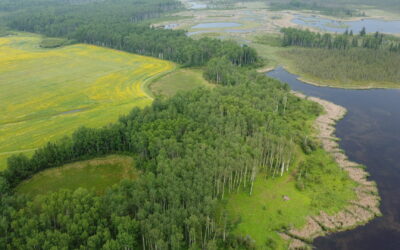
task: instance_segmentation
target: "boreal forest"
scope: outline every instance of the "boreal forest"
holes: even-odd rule
[[[290,23],[304,13],[339,18],[363,18],[372,14],[368,8],[352,8],[361,1],[321,1],[157,0],[0,0],[0,93],[0,175],[0,249],[98,249],[119,250],[148,249],[157,250],[172,249],[312,249],[314,238],[334,232],[351,229],[381,215],[379,194],[375,182],[369,179],[366,167],[348,160],[335,133],[335,124],[346,115],[346,108],[303,95],[296,84],[298,80],[279,66],[308,79],[332,82],[365,84],[373,82],[397,85],[400,78],[396,65],[400,64],[400,40],[397,35],[365,29],[354,31],[347,26],[344,32],[325,32],[314,27],[306,28]],[[371,0],[366,5],[386,11],[383,5]],[[358,149],[361,145],[354,143],[344,149]],[[285,72],[282,77],[275,77],[278,71]]]

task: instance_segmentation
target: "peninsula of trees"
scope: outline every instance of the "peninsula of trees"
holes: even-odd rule
[[[377,87],[398,87],[400,80],[400,74],[397,66],[400,62],[400,39],[394,36],[376,32],[368,35],[363,28],[359,34],[354,34],[348,31],[342,34],[320,33],[307,30],[292,28],[282,28],[283,35],[280,39],[280,46],[287,48],[279,53],[287,62],[287,64],[294,73],[301,75],[312,82],[317,82],[322,85],[334,86],[352,88]]]

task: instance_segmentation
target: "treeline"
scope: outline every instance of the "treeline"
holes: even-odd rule
[[[226,56],[234,64],[240,66],[251,65],[257,63],[259,59],[254,49],[249,47],[242,47],[233,41],[224,41],[208,38],[204,38],[197,40],[187,37],[184,31],[165,30],[161,29],[151,28],[144,26],[134,26],[121,24],[115,27],[107,25],[103,26],[91,25],[80,27],[72,37],[70,37],[82,42],[87,43],[110,47],[130,52],[159,58],[173,61],[186,66],[201,66],[206,64],[211,58]],[[120,34],[127,34],[125,36]]]
[[[2,0],[0,3],[0,10],[5,12],[21,10],[29,8],[44,7],[42,6],[51,7],[55,7],[63,5],[81,5],[96,2],[101,2],[105,0]]]
[[[50,20],[56,21],[67,17],[73,19],[69,21],[77,24],[81,24],[94,19],[100,20],[102,16],[104,22],[112,21],[117,18],[122,21],[136,22],[151,18],[159,17],[166,13],[183,8],[182,4],[178,1],[174,0],[149,0],[145,1],[135,0],[14,0],[5,0],[0,3],[0,10],[11,13],[13,15],[25,14],[31,12],[33,18],[38,14],[43,15]],[[118,13],[118,17],[111,16]],[[48,24],[52,24],[50,21]]]
[[[305,0],[293,0],[285,1],[279,0],[281,1],[271,1],[270,6],[271,10],[306,10],[319,11],[321,14],[333,16],[343,16],[347,17],[360,16],[365,16],[365,13],[357,10],[351,7],[347,7],[343,4],[338,4],[334,1],[328,2],[330,1],[325,1],[311,0],[313,1]]]
[[[195,40],[186,36],[184,31],[167,30],[149,27],[142,21],[161,16],[181,8],[180,2],[173,0],[152,0],[148,1],[134,0],[107,0],[105,1],[82,4],[65,4],[52,7],[41,6],[23,9],[17,12],[9,14],[6,18],[8,25],[13,29],[43,34],[50,37],[63,37],[80,42],[93,44],[173,61],[186,66],[201,66],[206,64],[211,58],[225,56],[236,65],[250,65],[255,63],[259,60],[254,49],[247,47],[243,47],[233,42],[214,39],[207,39]],[[22,0],[23,3],[32,1]]]
[[[203,77],[210,82],[222,85],[235,85],[240,83],[246,81],[243,72],[247,69],[242,69],[237,67],[229,60],[225,56],[220,58],[214,58],[209,61],[206,66],[204,70]]]
[[[394,87],[400,83],[400,72],[397,65],[400,65],[400,53],[386,50],[374,50],[362,48],[351,48],[347,50],[334,50],[315,48],[295,48],[283,53],[286,58],[291,60],[300,73],[310,76],[316,77],[320,79],[337,82],[337,86],[363,87],[362,82],[367,83],[369,87],[388,87],[386,86]],[[330,86],[334,83],[329,82]]]
[[[400,40],[392,36],[385,35],[378,32],[371,34],[367,34],[365,28],[362,29],[359,34],[355,35],[351,30],[350,32],[346,30],[344,34],[337,34],[333,35],[329,33],[322,34],[317,32],[312,32],[312,31],[293,28],[285,28],[281,29],[282,34],[283,32],[282,46],[297,46],[311,48],[340,49],[358,48],[379,49],[384,49],[396,52],[400,52]]]
[[[396,12],[400,11],[400,7],[399,2],[398,0],[320,0],[318,1],[323,1],[330,4],[335,4],[344,6],[353,5],[348,7],[350,7],[358,5],[367,5],[372,6],[376,8],[387,10],[391,12],[396,11]]]
[[[243,72],[242,84],[210,90],[202,89],[177,95],[168,100],[156,99],[152,105],[142,110],[136,108],[128,115],[121,117],[117,123],[100,129],[80,128],[69,138],[50,143],[36,151],[30,159],[20,154],[9,158],[8,167],[0,176],[2,207],[0,230],[0,249],[48,248],[62,246],[72,249],[81,248],[102,249],[132,249],[136,246],[146,249],[204,249],[253,248],[253,243],[249,238],[235,237],[231,232],[235,225],[220,208],[217,202],[231,192],[244,191],[251,194],[254,180],[258,172],[264,172],[268,176],[280,176],[287,172],[294,161],[298,144],[305,150],[316,147],[307,138],[311,129],[308,120],[321,112],[316,104],[302,100],[290,94],[287,86],[254,72]],[[56,193],[31,204],[18,200],[18,196],[7,195],[20,182],[45,169],[57,167],[69,162],[119,152],[133,154],[137,160],[137,166],[143,173],[138,181],[125,181],[102,197],[96,197],[83,191]]]

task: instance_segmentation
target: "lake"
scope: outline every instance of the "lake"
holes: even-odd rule
[[[377,19],[364,19],[356,21],[340,21],[312,16],[308,16],[296,15],[296,18],[293,19],[292,22],[299,25],[315,28],[317,28],[323,31],[342,33],[346,31],[346,29],[353,30],[353,33],[359,33],[364,26],[367,32],[372,33],[377,31],[382,33],[395,34],[400,33],[400,20],[394,21],[388,21]]]
[[[341,140],[340,145],[352,161],[366,165],[372,180],[376,181],[381,198],[381,209],[383,216],[375,219],[366,225],[358,227],[353,230],[331,234],[325,237],[319,237],[314,242],[315,249],[323,249],[374,250],[379,249],[392,250],[399,249],[400,243],[400,123],[400,90],[392,89],[353,90],[325,87],[320,87],[306,84],[298,80],[296,76],[280,67],[266,74],[289,84],[293,90],[302,92],[307,95],[314,96],[336,103],[347,108],[348,112],[344,119],[338,122],[336,134]]]

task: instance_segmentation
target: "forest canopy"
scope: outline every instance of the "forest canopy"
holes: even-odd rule
[[[319,33],[295,28],[284,28],[280,31],[284,34],[281,39],[281,46],[290,48],[279,53],[290,61],[291,69],[296,71],[296,73],[305,75],[312,78],[315,81],[323,82],[330,85],[350,87],[356,87],[361,86],[368,82],[368,86],[381,87],[396,87],[400,81],[400,74],[397,66],[400,62],[400,42],[399,38],[377,32],[368,35],[363,28],[359,34],[355,34],[347,31],[342,34]]]
[[[224,248],[231,246],[251,248],[251,241],[235,236],[231,233],[234,223],[223,213],[218,212],[218,201],[231,192],[246,192],[251,194],[253,182],[258,172],[262,172],[269,176],[281,176],[291,168],[297,154],[296,148],[301,147],[306,153],[317,148],[316,144],[307,138],[311,130],[308,120],[316,116],[321,111],[316,104],[302,100],[289,94],[288,86],[253,72],[243,72],[243,81],[233,86],[217,88],[210,90],[201,89],[177,95],[168,100],[156,99],[152,106],[141,110],[137,108],[114,124],[100,129],[82,128],[76,131],[72,137],[56,142],[51,142],[36,151],[31,158],[21,155],[10,157],[8,169],[0,174],[2,210],[0,229],[1,237],[0,246],[14,248],[41,246],[57,247],[61,243],[71,248],[89,247],[109,249],[113,246],[138,245],[151,249]],[[60,166],[65,163],[115,153],[129,153],[136,158],[137,166],[142,173],[138,181],[125,181],[100,198],[83,190],[72,192],[61,191],[39,199],[35,204],[27,203],[18,196],[9,196],[16,185],[41,170]],[[83,214],[79,207],[88,207],[91,211]],[[79,215],[81,220],[69,220]]]
[[[400,52],[400,39],[397,37],[376,32],[372,34],[367,34],[365,28],[362,29],[359,34],[355,34],[351,31],[346,30],[343,34],[336,34],[313,32],[312,31],[294,28],[284,28],[280,30],[283,33],[282,46],[297,46],[311,48],[337,49],[344,50],[351,48],[360,48],[388,50],[392,52]]]
[[[241,192],[251,195],[256,177],[272,178],[286,175],[298,162],[299,155],[309,155],[321,148],[312,138],[312,121],[321,111],[320,106],[292,95],[288,86],[251,70],[260,61],[254,49],[231,42],[207,38],[196,40],[186,36],[184,31],[165,30],[148,26],[143,21],[162,16],[180,9],[182,4],[174,0],[127,0],[83,1],[22,0],[1,2],[0,9],[9,13],[3,17],[10,28],[112,48],[173,61],[186,66],[205,66],[204,76],[211,82],[222,85],[212,89],[200,89],[178,94],[168,99],[160,97],[155,99],[152,105],[142,109],[136,108],[112,124],[99,129],[82,127],[69,136],[57,141],[52,141],[34,151],[31,157],[21,154],[8,158],[8,168],[0,174],[0,249],[55,249],[59,248],[82,249],[253,249],[255,244],[250,238],[234,234],[236,224],[221,207],[221,201],[232,193]],[[56,168],[69,163],[111,154],[124,154],[134,157],[137,168],[141,174],[137,180],[125,180],[107,191],[105,195],[97,195],[84,189],[64,190],[31,199],[16,194],[14,190],[21,182],[46,169]],[[302,179],[301,188],[314,187],[310,183],[314,178],[311,174]],[[45,46],[58,47],[61,40],[46,40]],[[345,173],[338,168],[340,179],[345,179]],[[284,231],[287,224],[279,228]]]

